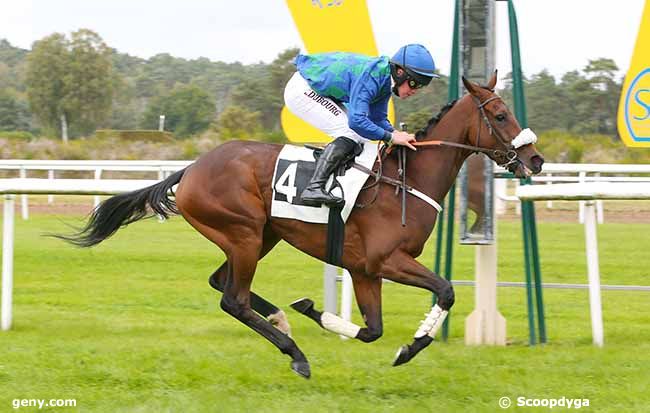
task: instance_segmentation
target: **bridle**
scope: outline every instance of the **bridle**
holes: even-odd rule
[[[478,122],[479,122],[475,145],[462,144],[451,141],[438,140],[418,141],[411,144],[416,147],[437,146],[446,146],[467,149],[475,153],[483,153],[492,159],[500,166],[514,173],[515,167],[522,163],[518,156],[516,149],[524,144],[534,142],[533,140],[526,142],[521,142],[517,146],[511,142],[507,142],[489,120],[484,108],[489,103],[496,100],[503,100],[496,94],[482,102],[476,96],[471,96],[479,111]],[[406,185],[406,147],[387,146],[381,146],[381,152],[378,158],[378,168],[376,172],[355,163],[353,167],[373,177],[374,181],[360,190],[365,190],[377,186],[380,181],[396,186],[396,195],[400,189],[413,189]],[[400,180],[383,176],[383,165],[382,158],[398,147],[398,173],[402,179]],[[482,120],[491,135],[504,149],[488,149],[480,146]],[[374,195],[368,203],[362,204],[357,203],[355,207],[364,208],[374,203],[378,195],[378,186]],[[405,209],[405,200],[403,191],[402,206],[402,223],[405,223],[404,213]]]
[[[496,100],[502,100],[500,96],[495,95],[482,102],[476,97],[472,96],[474,102],[479,110],[479,115],[478,119],[479,123],[476,140],[476,145],[472,145],[462,144],[450,141],[437,140],[414,142],[413,146],[446,146],[455,147],[470,150],[475,153],[484,153],[497,162],[498,165],[512,172],[512,168],[520,163],[516,149],[512,144],[507,142],[501,135],[496,128],[495,129],[487,116],[484,108],[489,103]],[[504,149],[494,149],[484,148],[480,146],[481,130],[481,119],[486,126],[491,137],[492,135],[496,140]]]

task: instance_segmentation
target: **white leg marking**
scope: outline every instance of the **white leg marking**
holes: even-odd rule
[[[273,314],[270,314],[267,319],[273,325],[282,332],[291,338],[291,329],[288,320],[284,311],[281,310]]]
[[[420,326],[416,332],[413,338],[420,338],[426,335],[428,335],[434,339],[436,334],[442,325],[446,317],[447,317],[448,311],[442,310],[437,304],[432,307],[431,311],[427,314],[425,320],[422,321]]]
[[[321,323],[326,330],[351,338],[355,338],[361,328],[357,325],[343,319],[334,314],[327,312],[323,312],[321,318]]]

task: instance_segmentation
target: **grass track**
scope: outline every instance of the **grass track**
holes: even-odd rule
[[[512,344],[505,348],[463,346],[464,319],[473,308],[473,288],[457,287],[449,343],[434,343],[406,366],[390,368],[395,350],[410,339],[430,304],[430,296],[421,290],[394,284],[384,285],[384,336],[373,344],[342,340],[317,328],[311,321],[288,309],[288,303],[302,296],[311,296],[322,306],[322,264],[282,243],[259,266],[253,290],[287,310],[295,338],[311,363],[313,378],[306,382],[289,369],[289,358],[219,309],[219,297],[207,284],[207,277],[223,259],[223,254],[177,217],[164,224],[151,220],[134,224],[94,249],[81,250],[39,235],[44,232],[65,230],[64,222],[73,222],[78,218],[35,215],[28,221],[16,220],[14,330],[0,334],[0,412],[12,411],[12,399],[77,399],[77,408],[44,409],[40,411],[143,412],[318,412],[357,411],[362,412],[501,411],[496,403],[500,396],[542,398],[590,398],[590,412],[650,412],[650,293],[602,291],[606,345],[602,350],[592,347],[587,291],[545,290],[549,345],[528,348],[524,288],[499,288],[499,309],[508,321],[508,336]],[[650,225],[606,224],[598,227],[602,283],[650,285],[649,263]],[[539,223],[543,281],[586,283],[583,229],[578,223]],[[505,221],[499,225],[500,280],[522,281],[521,229],[518,223]],[[473,247],[456,247],[454,278],[473,279]],[[420,261],[432,265],[432,242]],[[509,411],[548,411],[543,408],[513,408]],[[39,411],[22,407],[19,411]],[[356,311],[355,322],[362,323]]]

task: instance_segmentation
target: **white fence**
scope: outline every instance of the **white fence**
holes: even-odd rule
[[[0,179],[0,194],[4,194],[2,273],[2,290],[1,295],[2,299],[0,315],[0,329],[5,330],[10,329],[12,320],[13,263],[14,227],[14,202],[15,194],[64,194],[87,195],[113,195],[138,189],[152,185],[159,181],[153,180],[117,180],[61,179],[54,180],[46,179]]]
[[[532,178],[533,183],[543,183],[547,184],[562,183],[607,182],[650,182],[650,165],[618,164],[559,164],[549,163],[543,165],[543,174]],[[516,202],[516,213],[521,214],[519,199],[515,196],[509,196],[506,192],[506,181],[501,179],[495,181],[496,204],[495,206],[497,214],[505,212],[505,201]],[[597,222],[602,224],[604,220],[603,204],[602,200],[596,200]],[[580,201],[578,217],[580,223],[584,223],[584,201]],[[505,169],[495,166],[495,173],[506,173]],[[546,207],[550,209],[553,205],[551,200],[547,200]],[[517,180],[514,185],[519,185]]]
[[[28,171],[48,171],[48,179],[53,180],[57,180],[56,175],[56,171],[83,171],[92,172],[94,179],[101,180],[103,172],[107,171],[124,172],[148,172],[157,173],[157,179],[163,179],[169,174],[188,166],[193,161],[165,160],[139,160],[135,161],[121,160],[24,160],[11,159],[7,160],[0,160],[0,170],[15,170],[20,178],[27,178]],[[28,219],[28,194],[21,194],[21,214],[23,219]],[[53,203],[53,194],[48,194],[48,202]],[[99,196],[95,195],[94,200],[95,207],[99,202]]]
[[[56,179],[56,171],[85,171],[92,172],[94,179],[100,180],[104,172],[108,171],[131,172],[152,172],[157,173],[157,179],[163,179],[168,174],[188,166],[193,161],[175,160],[139,160],[135,161],[121,160],[28,160],[10,159],[0,161],[0,170],[15,170],[19,178],[28,178],[28,171],[48,171],[48,179]],[[602,164],[564,164],[546,163],[544,167],[544,175],[533,177],[534,183],[582,182],[639,182],[650,181],[650,165]],[[496,184],[497,203],[496,208],[497,213],[506,210],[502,201],[511,201],[518,202],[518,198],[506,194],[505,181],[497,179]],[[21,197],[21,214],[24,220],[28,218],[28,196],[24,193]],[[598,222],[603,223],[603,210],[601,201],[597,201]],[[584,202],[579,202],[579,220],[583,223],[584,211]],[[496,167],[495,173],[506,173],[504,169]],[[94,196],[94,203],[95,207],[99,202],[99,196]],[[547,208],[552,208],[552,200],[547,202]],[[54,202],[51,194],[48,198],[49,203]],[[517,213],[521,210],[517,202]]]
[[[517,188],[516,196],[522,200],[578,200],[585,201],[585,244],[589,285],[590,307],[593,341],[596,346],[604,346],[604,337],[600,289],[600,279],[597,237],[595,200],[609,199],[620,200],[645,200],[650,199],[650,183],[595,183],[541,185],[531,185],[521,186]]]

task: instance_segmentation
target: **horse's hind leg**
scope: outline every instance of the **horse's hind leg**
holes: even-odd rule
[[[250,294],[250,304],[252,309],[263,316],[284,334],[291,336],[291,329],[285,312],[262,297],[251,291]],[[226,261],[210,276],[209,281],[210,286],[223,293],[228,273],[228,261]]]
[[[250,300],[250,287],[259,256],[259,250],[251,250],[249,242],[245,251],[240,244],[236,250],[231,250],[228,254],[229,271],[221,303],[221,308],[271,342],[283,353],[289,355],[292,359],[291,368],[305,378],[310,378],[310,368],[306,358],[292,339],[277,329],[269,322],[251,309]]]
[[[323,328],[331,332],[352,338],[356,338],[364,342],[371,342],[381,337],[382,333],[381,298],[381,278],[372,278],[365,275],[359,275],[353,274],[352,278],[357,301],[367,327],[363,328],[332,313],[319,311],[314,308],[314,303],[311,299],[307,298],[300,299],[291,304],[292,308],[312,319]]]
[[[251,290],[250,295],[250,304],[253,310],[265,317],[269,321],[277,328],[285,334],[291,337],[291,329],[284,311],[255,293]],[[226,261],[209,277],[209,284],[215,289],[223,293],[228,273],[228,262]],[[265,231],[262,249],[259,259],[263,258],[280,240],[276,235]]]

